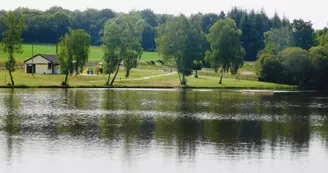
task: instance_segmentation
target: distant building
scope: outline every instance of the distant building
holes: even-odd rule
[[[36,74],[59,74],[60,72],[60,63],[58,58],[56,55],[38,54],[24,61],[25,67],[25,73],[32,73],[32,72]]]

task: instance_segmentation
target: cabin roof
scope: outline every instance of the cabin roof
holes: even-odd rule
[[[54,64],[60,64],[60,62],[57,56],[56,55],[44,54],[38,54],[24,61],[24,63],[25,63],[30,60],[38,56],[40,56],[49,61],[53,63]]]

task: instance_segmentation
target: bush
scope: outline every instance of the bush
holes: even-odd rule
[[[328,73],[328,45],[324,47],[323,46],[313,47],[309,50],[309,52],[310,60],[313,66],[313,82],[319,87],[323,87],[328,85],[328,77],[327,79]]]
[[[256,71],[260,81],[265,81],[279,83],[283,83],[284,79],[283,78],[283,69],[282,65],[278,60],[276,56],[269,54],[262,54],[256,63]]]
[[[312,67],[311,62],[309,57],[309,53],[305,50],[300,48],[295,47],[291,47],[286,49],[279,54],[279,59],[282,63],[282,64],[284,71],[284,78],[288,80],[287,82],[291,84],[298,84],[299,86],[303,86],[310,78],[312,70]]]

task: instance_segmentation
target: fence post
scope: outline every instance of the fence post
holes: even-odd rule
[[[5,76],[5,84],[4,84],[6,87],[6,73]]]

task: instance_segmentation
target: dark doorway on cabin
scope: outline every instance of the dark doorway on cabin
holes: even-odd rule
[[[35,73],[35,64],[28,64],[27,67],[27,73]]]

